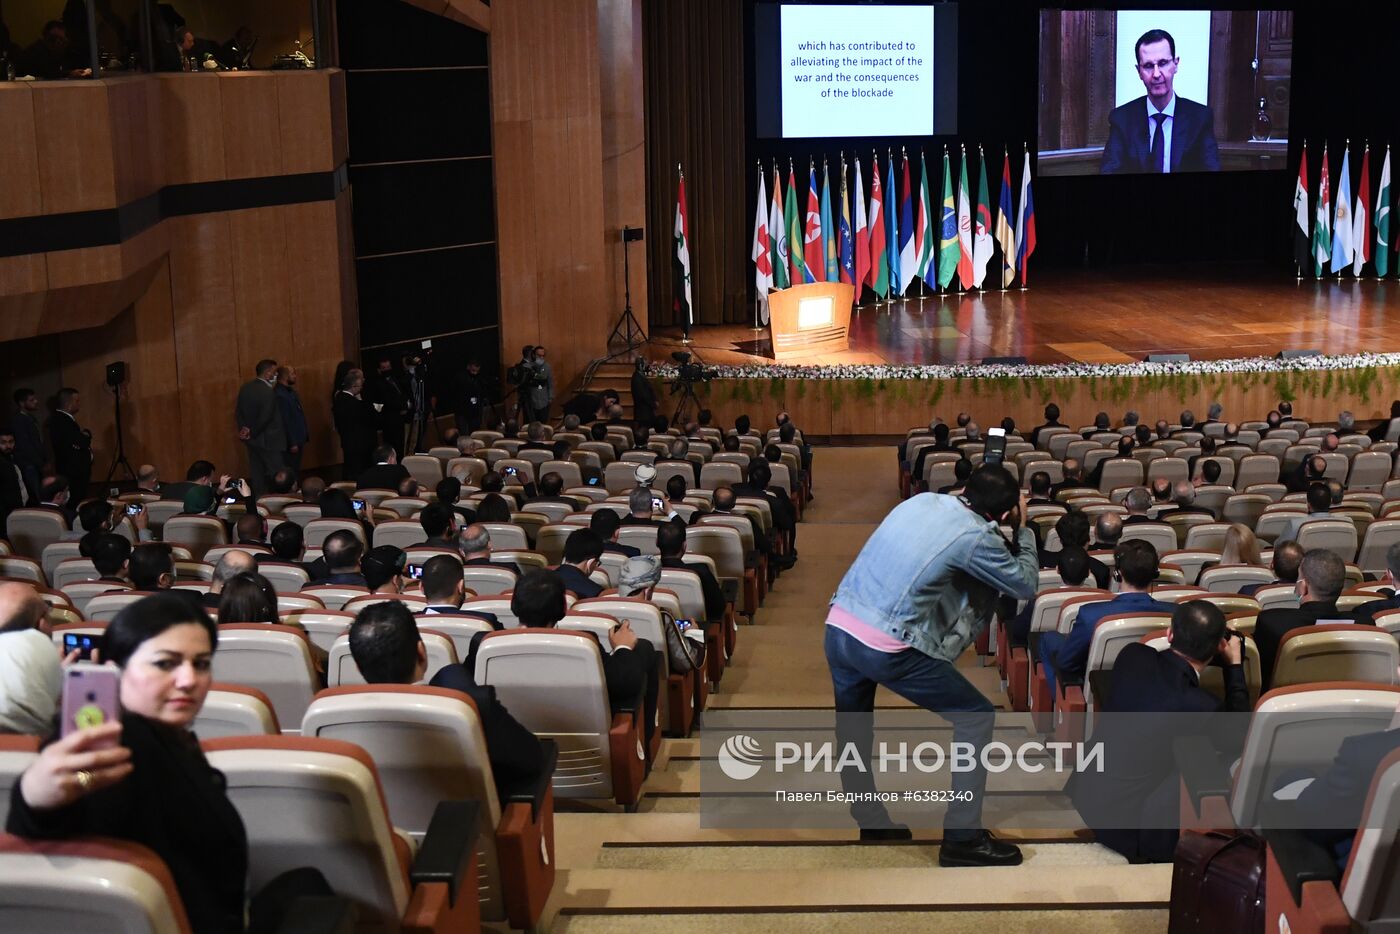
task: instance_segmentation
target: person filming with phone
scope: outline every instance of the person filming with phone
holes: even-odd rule
[[[864,767],[840,769],[844,792],[866,798],[850,807],[864,841],[911,840],[910,829],[893,821],[883,805],[871,799],[877,791],[871,761],[875,691],[881,686],[952,722],[954,743],[971,743],[979,752],[992,738],[994,709],[990,701],[957,670],[957,660],[991,619],[1000,594],[1029,600],[1039,583],[1034,537],[1024,522],[1026,494],[1005,468],[992,463],[972,472],[962,496],[920,493],[894,508],[864,545],[833,596],[825,626],[825,649],[834,688],[838,747],[858,751]],[[1020,848],[995,838],[981,826],[986,770],[980,767],[953,774],[952,790],[960,799],[948,805],[939,860],[941,866],[984,866],[1019,865]],[[1010,526],[1010,539],[998,526]]]

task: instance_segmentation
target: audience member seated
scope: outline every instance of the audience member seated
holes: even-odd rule
[[[1223,565],[1242,565],[1261,566],[1262,560],[1258,540],[1253,531],[1241,523],[1232,523],[1225,535],[1219,563]]]
[[[286,467],[277,469],[270,477],[268,490],[270,494],[283,495],[293,495],[297,492],[298,484],[298,479],[295,471]]]
[[[500,562],[491,560],[492,549],[489,530],[481,523],[474,523],[461,530],[458,536],[458,547],[462,555],[463,566],[483,566],[508,570],[520,576],[522,572],[519,566],[514,562]]]
[[[308,477],[301,483],[301,493],[304,504],[319,504],[320,499],[327,487],[325,480],[319,477]]]
[[[1206,516],[1212,519],[1216,518],[1215,513],[1208,508],[1194,505],[1196,488],[1190,481],[1180,480],[1171,485],[1172,502],[1174,505],[1159,512],[1158,517],[1164,519],[1170,515],[1188,515],[1193,514]]]
[[[270,536],[270,546],[273,554],[255,553],[253,557],[256,563],[275,562],[292,564],[304,568],[312,579],[324,575],[324,562],[319,559],[309,564],[304,564],[302,560],[305,552],[303,528],[298,522],[284,521],[274,528]]]
[[[195,460],[187,470],[184,482],[160,483],[159,490],[162,499],[183,502],[188,491],[195,486],[213,486],[218,492],[228,488],[230,479],[227,475],[216,477],[214,464],[206,460]]]
[[[1106,755],[1119,765],[1099,771],[1090,769],[1077,774],[1068,787],[1072,800],[1099,843],[1125,856],[1132,863],[1171,862],[1180,832],[1162,818],[1178,814],[1182,782],[1176,767],[1173,738],[1192,728],[1196,720],[1169,715],[1251,710],[1242,664],[1243,644],[1240,636],[1227,631],[1222,610],[1202,600],[1170,605],[1169,647],[1161,652],[1140,641],[1124,646],[1114,662],[1106,709],[1110,713],[1096,723],[1094,739],[1104,743]],[[1217,658],[1224,667],[1225,702],[1198,686],[1201,672]],[[1138,714],[1134,717],[1118,717],[1113,714]]]
[[[423,564],[421,581],[423,596],[428,605],[421,612],[430,615],[444,615],[470,617],[484,620],[498,630],[502,628],[495,614],[461,610],[466,597],[466,590],[463,577],[463,565],[455,555],[435,555]],[[471,671],[474,663],[471,657],[463,660]],[[474,640],[472,652],[476,651]]]
[[[1181,428],[1171,432],[1171,437],[1175,437],[1183,433],[1194,432],[1198,431],[1194,414],[1191,410],[1187,409],[1181,412],[1178,419]]]
[[[1096,548],[1100,550],[1112,549],[1117,546],[1122,535],[1124,522],[1120,515],[1106,512],[1101,514],[1096,518],[1094,526],[1094,543]]]
[[[99,575],[99,581],[121,585],[127,584],[127,566],[133,547],[129,540],[123,536],[111,533],[99,533],[92,537],[88,555]]]
[[[1107,432],[1111,431],[1111,420],[1109,414],[1101,410],[1095,415],[1093,427],[1082,432],[1083,439],[1089,440],[1094,434]]]
[[[1305,552],[1299,567],[1297,587],[1299,608],[1275,608],[1262,611],[1257,618],[1254,639],[1260,655],[1261,671],[1265,690],[1271,685],[1274,666],[1283,637],[1294,629],[1329,621],[1353,623],[1352,615],[1337,608],[1337,600],[1345,583],[1345,563],[1334,553],[1324,549],[1313,549]]]
[[[723,591],[707,564],[700,562],[691,563],[684,560],[686,549],[686,534],[684,529],[675,523],[669,523],[658,529],[657,540],[661,567],[693,571],[699,577],[704,598],[707,622],[720,623],[725,619],[726,601]]]
[[[313,585],[334,585],[368,587],[367,581],[360,569],[361,558],[364,553],[364,545],[357,536],[345,529],[331,533],[325,540],[322,547],[322,559],[325,565],[324,576],[314,577],[309,582]]]
[[[43,630],[47,606],[31,586],[20,583],[0,583],[0,734],[49,735],[53,730],[63,683],[59,659],[50,635]]]
[[[1090,542],[1090,528],[1088,519],[1082,512],[1072,511],[1057,519],[1055,527],[1062,549],[1076,548],[1083,549],[1087,553]],[[1109,568],[1105,563],[1094,557],[1088,555],[1088,570],[1095,580],[1093,586],[1103,589],[1108,589],[1110,578]],[[1039,553],[1039,566],[1046,569],[1057,567],[1061,552],[1049,552],[1042,549]]]
[[[599,560],[603,552],[603,543],[598,534],[587,528],[581,528],[572,532],[566,539],[563,559],[555,572],[563,582],[566,590],[573,592],[579,599],[587,599],[598,596],[605,589],[588,576],[599,566]]]
[[[153,540],[153,535],[148,526],[148,515],[143,507],[133,516],[126,516],[126,503],[114,504],[104,499],[91,499],[78,506],[77,515],[82,530],[75,529],[64,534],[61,540],[84,542],[80,547],[80,554],[90,558],[91,543],[85,541],[89,535],[116,532],[122,522],[129,520],[136,531],[138,542],[148,542]]]
[[[386,444],[375,449],[373,455],[375,463],[360,474],[356,481],[356,489],[380,489],[397,490],[402,480],[411,478],[407,468],[398,463],[398,458],[394,446]]]
[[[220,507],[226,505],[243,504],[248,511],[255,510],[251,489],[245,480],[241,480],[216,494],[212,487],[198,485],[191,487],[184,497],[182,510],[179,515],[215,516]],[[227,529],[228,522],[221,519]]]
[[[684,504],[688,488],[684,478],[676,474],[667,480],[665,491],[667,504],[674,509],[675,505]]]
[[[600,509],[592,514],[589,527],[602,538],[604,551],[620,554],[629,557],[635,557],[640,554],[640,550],[633,546],[622,544],[617,541],[619,529],[621,525],[621,517],[612,509]]]
[[[574,511],[581,511],[585,506],[579,500],[561,495],[563,491],[563,480],[560,474],[551,471],[542,475],[538,484],[538,495],[530,498],[527,502],[557,503],[567,505]]]
[[[1387,440],[1392,423],[1395,423],[1396,419],[1400,419],[1400,398],[1391,402],[1389,419],[1381,419],[1375,427],[1366,432],[1367,436],[1374,442],[1383,442]]]
[[[653,499],[655,495],[651,489],[639,486],[632,489],[628,495],[628,502],[629,514],[621,519],[621,524],[631,526],[659,526],[664,520],[655,518]]]
[[[1285,474],[1281,479],[1290,493],[1303,492],[1307,491],[1312,484],[1322,482],[1325,478],[1327,465],[1325,459],[1319,455],[1312,455],[1303,459],[1294,470]]]
[[[457,524],[454,520],[455,516],[448,508],[440,503],[431,503],[418,513],[418,520],[425,534],[424,545],[439,547],[454,547],[457,537]]]
[[[58,474],[44,478],[40,485],[39,500],[36,508],[43,508],[58,512],[67,519],[69,515],[68,507],[71,497],[71,493],[67,479]]]
[[[973,471],[973,465],[969,459],[963,457],[954,463],[954,482],[939,488],[936,492],[943,495],[960,493]]]
[[[1081,680],[1084,675],[1094,630],[1099,621],[1109,616],[1127,613],[1171,613],[1175,605],[1152,599],[1149,590],[1159,573],[1158,553],[1150,543],[1140,540],[1128,540],[1116,545],[1113,577],[1120,585],[1120,592],[1110,600],[1081,607],[1070,633],[1046,632],[1040,637],[1038,647],[1040,663],[1045,666],[1047,680],[1053,694],[1057,679]]]
[[[280,622],[275,589],[267,579],[253,571],[241,573],[228,580],[221,593],[217,611],[217,623],[221,625],[232,623],[263,623],[272,624]]]
[[[950,430],[947,425],[940,421],[932,426],[933,443],[922,448],[910,467],[910,476],[917,483],[921,485],[924,479],[928,456],[933,454],[953,452],[957,450],[949,443]]]
[[[470,524],[476,520],[476,512],[459,504],[462,485],[461,481],[454,477],[447,477],[438,483],[435,489],[438,504],[451,510],[455,516],[454,525]]]
[[[373,525],[369,518],[370,509],[357,510],[351,497],[341,489],[329,488],[320,494],[318,504],[321,510],[321,518],[359,521],[368,542],[373,540]]]
[[[1364,603],[1353,611],[1353,615],[1358,623],[1375,625],[1374,616],[1378,613],[1400,608],[1400,596],[1393,591],[1390,596]],[[1400,542],[1390,544],[1386,552],[1387,575],[1385,581],[1393,588],[1400,588]]]
[[[797,559],[797,523],[796,512],[791,500],[787,495],[770,489],[772,476],[769,464],[763,459],[753,459],[749,465],[746,484],[737,484],[732,487],[735,496],[763,499],[768,502],[772,517],[773,530],[786,533],[791,546],[781,566],[787,567]]]
[[[506,499],[500,493],[489,493],[479,501],[477,511],[477,522],[491,522],[510,523],[512,518],[512,510]]]
[[[1106,570],[1106,566],[1091,557],[1082,546],[1070,545],[1055,553],[1055,566],[1064,587],[1083,587],[1089,578],[1092,563],[1097,563]],[[1012,646],[1027,646],[1030,626],[1034,618],[1037,597],[1027,602],[1023,610],[1007,623],[1009,639]]]
[[[527,425],[527,441],[518,450],[535,450],[552,451],[552,445],[547,442],[545,426],[541,422],[533,421]]]
[[[1149,485],[1149,491],[1151,495],[1153,506],[1152,514],[1161,519],[1171,508],[1172,484],[1167,478],[1157,477]]]
[[[209,590],[199,596],[202,604],[207,609],[218,611],[221,605],[222,594],[226,584],[238,575],[256,573],[256,562],[251,554],[238,550],[231,550],[224,553],[215,565]],[[252,622],[261,620],[235,620],[239,622]]]
[[[1084,477],[1082,464],[1077,458],[1066,458],[1063,462],[1063,471],[1064,479],[1052,486],[1052,493],[1057,499],[1061,492],[1069,490],[1082,489],[1097,491],[1097,487],[1087,482]]]
[[[1100,460],[1092,472],[1088,475],[1087,480],[1089,485],[1096,488],[1101,486],[1103,472],[1107,464],[1113,461],[1133,460],[1133,453],[1135,449],[1135,442],[1131,436],[1123,436],[1118,440],[1116,452],[1113,457]]]
[[[763,531],[760,522],[751,515],[748,516],[753,537],[755,555],[749,557],[749,563],[759,555],[767,555],[772,560],[776,560],[770,540]],[[715,491],[712,503],[714,514],[719,515],[733,514],[737,498],[732,488],[722,487]],[[791,558],[777,562],[777,566],[784,568],[791,567],[793,562]]]
[[[1154,521],[1152,517],[1148,515],[1148,510],[1153,506],[1151,494],[1145,487],[1138,486],[1130,489],[1123,500],[1123,504],[1127,510],[1127,515],[1122,519],[1125,525],[1145,523]]]
[[[684,464],[690,472],[690,477],[687,487],[694,487],[698,485],[698,477],[699,469],[697,465],[687,459],[686,455],[689,449],[689,442],[683,438],[676,438],[671,441],[668,456],[660,458],[654,464],[659,467],[666,464]]]
[[[1044,413],[1045,423],[1032,429],[1029,440],[1033,446],[1038,446],[1040,433],[1045,429],[1066,427],[1059,422],[1060,408],[1054,403],[1050,403],[1045,406]]]
[[[638,638],[628,622],[623,622],[609,634],[610,651],[603,651],[601,657],[610,703],[614,711],[634,707],[638,697],[643,697],[647,742],[655,732],[658,684],[655,648],[648,640]],[[546,571],[533,570],[520,579],[512,593],[511,610],[525,628],[553,628],[567,613],[564,584],[557,574]],[[630,559],[624,570],[634,562],[657,561],[644,556]]]
[[[1296,542],[1285,542],[1274,546],[1271,567],[1274,574],[1274,580],[1267,584],[1247,584],[1241,590],[1242,595],[1253,596],[1260,588],[1282,583],[1297,584],[1300,566],[1304,555],[1304,549]]]
[[[1030,477],[1028,490],[1029,490],[1028,506],[1043,505],[1057,505],[1053,498],[1051,478],[1049,473],[1045,471],[1035,471]]]
[[[403,577],[407,563],[406,554],[402,549],[387,544],[370,549],[361,559],[360,566],[367,585],[372,593],[399,594],[403,592]]]
[[[128,574],[132,588],[136,590],[152,592],[160,590],[170,590],[175,583],[174,562],[170,547],[164,543],[144,543],[133,548],[128,560]],[[195,598],[189,601],[199,606],[198,595],[191,592],[181,592]]]
[[[283,898],[247,899],[248,853],[242,818],[227,797],[222,776],[211,768],[189,732],[212,684],[212,659],[218,639],[215,625],[199,607],[172,594],[153,595],[123,609],[107,628],[103,642],[104,659],[120,668],[121,720],[76,731],[49,744],[13,788],[7,831],[30,839],[62,839],[78,836],[100,836],[136,842],[153,850],[169,870],[193,931],[233,932],[247,930],[274,930],[278,921],[268,914]],[[300,868],[269,882],[266,891],[292,890],[311,895],[332,894],[318,871]]]
[[[1275,544],[1291,541],[1296,541],[1304,523],[1312,520],[1329,518],[1332,505],[1332,492],[1326,482],[1314,482],[1307,489],[1306,493],[1308,510],[1307,514],[1290,518],[1275,540]]]
[[[538,739],[510,715],[498,699],[494,687],[477,685],[471,666],[457,663],[445,666],[437,672],[429,683],[432,687],[458,691],[469,696],[476,708],[499,796],[503,801],[516,791],[534,787],[544,766],[544,756]],[[357,616],[349,630],[350,652],[367,684],[415,684],[423,678],[427,669],[427,655],[414,616],[405,605],[396,601],[386,601],[365,607]],[[431,560],[453,560],[445,555]]]

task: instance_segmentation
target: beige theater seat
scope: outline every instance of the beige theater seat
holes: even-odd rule
[[[257,568],[258,572],[266,578],[279,593],[288,593],[300,591],[309,584],[310,578],[304,567],[282,562],[259,562]]]
[[[1272,571],[1268,568],[1249,565],[1219,565],[1203,570],[1198,582],[1200,586],[1214,593],[1240,593],[1244,587],[1253,584],[1270,584],[1274,579]]]
[[[602,596],[578,601],[570,608],[573,612],[602,614],[630,624],[639,639],[646,639],[654,647],[658,668],[658,678],[662,693],[659,704],[662,729],[670,736],[688,736],[693,726],[699,682],[705,675],[701,670],[684,674],[671,673],[661,610],[654,604],[638,597]]]
[[[1400,645],[1393,634],[1371,627],[1344,623],[1340,624],[1320,624],[1296,628],[1286,633],[1280,642],[1271,685],[1276,688],[1333,681],[1361,682],[1388,685],[1395,684],[1400,663]]]
[[[292,610],[286,613],[280,610],[282,622],[287,625],[300,628],[306,635],[311,644],[321,651],[329,653],[331,647],[338,636],[347,631],[356,615],[340,610],[330,610],[322,608]]]
[[[427,600],[420,595],[401,593],[370,593],[350,599],[342,606],[342,610],[349,613],[356,614],[367,606],[390,601],[403,603],[413,612],[418,612],[427,607]]]
[[[544,525],[537,533],[536,547],[545,557],[550,564],[557,565],[562,561],[566,540],[570,534],[577,530],[577,526],[561,524]]]
[[[385,798],[374,763],[360,747],[334,740],[286,736],[228,737],[203,743],[211,765],[225,774],[228,795],[245,825],[249,851],[249,890],[256,891],[278,875],[299,867],[316,866],[334,891],[354,904],[357,932],[439,932],[479,930],[478,899],[450,893],[470,893],[477,876],[476,852],[479,829],[479,806],[476,802],[444,801],[438,806],[417,859],[410,858],[410,847],[391,827]]]
[[[1111,670],[1119,652],[1127,645],[1140,641],[1144,636],[1169,626],[1172,614],[1164,613],[1127,614],[1105,616],[1095,626],[1085,667],[1085,674],[1082,683],[1065,683],[1057,676],[1056,683],[1057,695],[1054,701],[1054,723],[1056,740],[1078,742],[1092,731],[1092,715],[1096,706],[1101,706],[1106,698],[1095,696],[1096,673]]]
[[[82,558],[80,550],[81,545],[80,541],[57,541],[44,547],[40,562],[47,580],[54,580],[56,570],[65,559]],[[62,586],[55,583],[55,587]]]
[[[215,546],[228,544],[228,531],[223,521],[212,516],[175,515],[166,521],[162,529],[162,537],[164,541],[186,546],[195,560],[202,560],[204,554]]]
[[[148,592],[129,590],[119,590],[115,592],[98,594],[89,599],[83,613],[88,621],[110,622],[124,607],[152,594]]]
[[[375,526],[373,537],[373,547],[392,546],[403,549],[424,543],[425,535],[423,527],[416,519],[397,519],[380,523]]]
[[[37,759],[43,737],[12,734],[0,734],[0,827],[7,820],[10,807],[12,789],[26,769]]]
[[[213,661],[214,680],[259,689],[270,699],[278,720],[284,730],[294,732],[299,729],[302,716],[318,685],[309,638],[301,628],[280,624],[227,624],[219,627],[219,645]]]
[[[301,592],[319,599],[327,609],[339,610],[343,608],[347,602],[370,593],[367,587],[336,584],[306,586]]]
[[[270,699],[259,689],[243,685],[214,682],[192,728],[202,741],[225,736],[272,735],[280,733],[280,727]]]
[[[19,508],[10,512],[6,526],[6,537],[15,554],[35,559],[41,558],[46,547],[61,540],[64,534],[69,531],[69,526],[62,513],[54,509],[42,508]]]
[[[518,576],[507,568],[494,568],[483,565],[467,565],[462,569],[465,587],[480,596],[492,596],[513,591]]]
[[[296,503],[283,507],[283,516],[289,521],[295,522],[305,528],[313,521],[321,517],[321,506],[314,504]]]
[[[303,736],[345,741],[363,749],[376,764],[394,825],[422,841],[439,801],[473,800],[480,802],[484,827],[478,849],[480,912],[486,922],[507,922],[512,928],[531,929],[538,923],[554,882],[555,866],[552,776],[558,746],[545,740],[545,767],[536,786],[513,793],[510,798],[499,798],[477,709],[471,698],[457,691],[417,686],[378,685],[334,688],[318,693],[303,721]]]
[[[637,803],[646,768],[642,698],[638,697],[635,708],[612,715],[601,660],[601,649],[592,634],[551,629],[521,629],[484,635],[477,652],[476,683],[492,686],[515,718],[539,737],[556,740],[560,749],[558,763],[553,779],[554,792],[560,798],[612,800],[632,810]]]
[[[471,640],[479,633],[494,631],[490,623],[480,618],[447,614],[429,614],[417,613],[415,619],[420,630],[430,630],[448,637],[452,643],[458,660],[465,661],[469,656]]]
[[[356,536],[365,546],[370,547],[363,525],[357,520],[332,518],[314,518],[307,523],[304,530],[304,543],[307,548],[324,546],[324,540],[336,531],[347,531]]]

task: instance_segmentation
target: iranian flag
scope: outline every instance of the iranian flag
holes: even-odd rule
[[[693,305],[690,250],[690,243],[688,231],[688,217],[683,172],[678,164],[678,191],[674,230],[677,259],[680,267],[683,286],[685,325],[687,333],[693,320]]]
[[[854,271],[855,303],[859,306],[862,296],[862,291],[869,277],[869,256],[870,248],[861,168],[858,155],[854,158],[855,168],[855,179],[853,195],[854,201]]]
[[[1295,221],[1294,239],[1295,257],[1300,277],[1310,260],[1311,256],[1311,247],[1309,229],[1309,200],[1307,184],[1307,164],[1306,141],[1304,141],[1298,177],[1295,187],[1294,201]]]
[[[755,289],[759,305],[760,319],[765,324],[768,320],[768,292],[773,286],[773,274],[767,212],[769,207],[763,170],[761,164],[758,167],[759,187],[756,200],[756,208],[751,258],[755,265]]]
[[[970,289],[973,283],[972,256],[972,222],[968,191],[967,157],[965,147],[961,151],[960,171],[957,194],[957,215],[959,250],[959,255],[957,267],[959,281],[963,289]]]
[[[1371,259],[1371,251],[1369,237],[1369,228],[1371,212],[1369,185],[1369,144],[1363,150],[1356,204],[1352,218],[1353,227],[1352,234],[1354,250],[1353,275],[1359,278],[1365,263]]]
[[[1331,248],[1331,232],[1330,187],[1328,175],[1328,153],[1324,142],[1321,170],[1312,240],[1315,273],[1315,277],[1321,277],[1325,266],[1330,262]]]
[[[1390,151],[1388,145],[1381,172],[1375,216],[1376,239],[1375,268],[1377,276],[1384,277],[1389,272],[1391,200],[1390,183]]]
[[[974,287],[982,288],[988,265],[993,253],[993,240],[991,232],[991,213],[984,155],[979,145],[979,173],[976,209],[974,220],[973,253],[972,258]]]

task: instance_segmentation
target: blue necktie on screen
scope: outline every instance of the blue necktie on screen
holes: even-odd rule
[[[1151,142],[1151,149],[1154,171],[1158,173],[1165,173],[1167,168],[1163,124],[1168,115],[1164,113],[1159,112],[1151,115],[1156,122]]]

